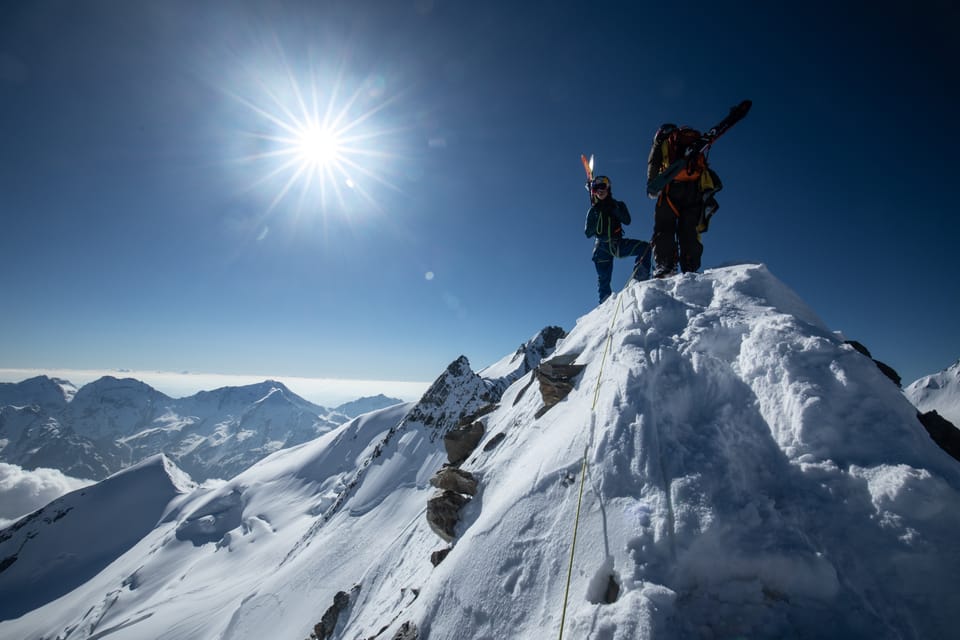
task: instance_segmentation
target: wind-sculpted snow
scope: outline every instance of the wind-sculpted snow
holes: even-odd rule
[[[73,590],[20,618],[0,623],[0,637],[141,638],[306,639],[341,591],[333,638],[392,638],[405,625],[419,629],[420,639],[557,638],[564,609],[570,548],[581,485],[583,493],[563,637],[613,640],[731,638],[923,639],[952,637],[960,626],[960,595],[954,586],[960,569],[960,467],[928,438],[907,398],[868,358],[850,347],[761,265],[742,265],[631,285],[582,318],[553,351],[585,367],[571,393],[538,419],[543,400],[526,375],[507,388],[481,420],[485,438],[461,466],[478,481],[478,493],[461,509],[452,549],[432,532],[425,516],[430,477],[446,460],[438,432],[490,388],[459,359],[417,413],[431,422],[412,421],[409,404],[367,414],[299,447],[277,452],[221,486],[204,487],[175,500],[160,523],[113,563]],[[429,558],[438,549],[448,553],[435,568]]]

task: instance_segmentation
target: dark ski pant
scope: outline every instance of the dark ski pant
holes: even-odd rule
[[[655,210],[654,239],[654,256],[658,271],[670,271],[679,263],[681,272],[694,272],[700,268],[703,249],[697,229],[701,215],[703,204],[697,181],[690,182],[672,182],[669,186],[658,198]]]
[[[602,239],[598,238],[595,244],[592,260],[594,261],[598,277],[598,287],[599,299],[601,303],[612,294],[611,285],[614,258],[636,257],[633,278],[641,281],[649,278],[651,261],[648,242],[640,240],[636,240],[619,237],[619,238]]]

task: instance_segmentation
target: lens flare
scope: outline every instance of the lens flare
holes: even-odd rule
[[[259,69],[254,74],[253,90],[244,92],[227,91],[231,97],[249,109],[254,127],[243,134],[256,145],[256,151],[238,159],[241,163],[257,165],[260,175],[249,187],[264,191],[270,199],[268,213],[295,200],[296,211],[335,212],[345,214],[362,208],[380,210],[375,195],[381,187],[401,191],[390,179],[401,157],[397,150],[397,136],[406,129],[391,122],[387,116],[398,95],[390,95],[382,76],[374,75],[354,80],[342,69],[335,72],[311,67],[307,73],[297,74],[281,54],[281,71],[265,78]]]

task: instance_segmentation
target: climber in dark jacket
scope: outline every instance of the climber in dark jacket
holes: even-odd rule
[[[611,283],[614,257],[636,257],[633,278],[641,281],[649,278],[650,268],[649,242],[623,238],[622,225],[629,225],[632,219],[625,203],[612,197],[610,179],[605,176],[598,176],[590,184],[593,205],[588,212],[585,227],[585,236],[596,238],[592,259],[597,270],[599,299],[601,303],[611,295]]]
[[[654,257],[657,267],[652,277],[661,278],[674,275],[679,267],[683,273],[695,272],[700,268],[703,249],[700,233],[706,230],[709,219],[719,206],[713,195],[723,187],[716,173],[707,167],[704,155],[700,153],[658,194],[652,197],[656,197],[653,249]],[[699,137],[700,133],[688,127],[678,127],[672,124],[664,124],[657,130],[648,158],[648,183],[662,172],[675,160],[681,157],[687,144]]]

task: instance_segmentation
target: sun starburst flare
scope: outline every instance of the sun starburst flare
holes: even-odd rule
[[[397,96],[386,96],[381,78],[374,76],[356,83],[348,97],[342,99],[350,83],[343,71],[328,79],[313,69],[307,82],[301,82],[288,65],[284,64],[284,72],[270,82],[258,78],[256,98],[230,93],[233,98],[248,108],[255,118],[254,128],[244,133],[255,144],[256,150],[239,158],[242,163],[257,166],[262,173],[250,186],[268,193],[270,212],[295,198],[297,211],[337,212],[345,214],[366,203],[366,208],[380,209],[375,194],[380,186],[396,191],[401,189],[389,179],[402,155],[395,150],[396,136],[403,128],[379,121],[385,110],[396,101]]]

